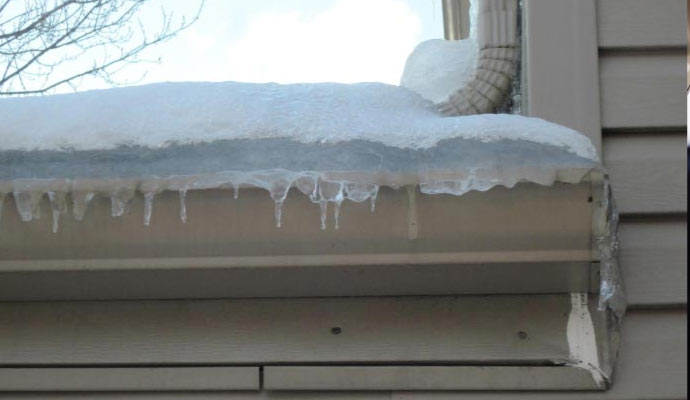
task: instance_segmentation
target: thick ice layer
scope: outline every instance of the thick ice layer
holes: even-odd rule
[[[213,174],[230,170],[247,174],[270,170],[286,170],[298,173],[307,171],[328,174],[373,175],[377,184],[387,184],[412,175],[418,182],[426,181],[423,176],[440,171],[500,170],[508,181],[511,175],[515,180],[533,180],[537,170],[592,168],[600,164],[592,160],[575,155],[562,148],[524,141],[506,140],[488,142],[472,139],[454,138],[440,141],[437,145],[424,149],[405,149],[362,140],[354,140],[335,144],[321,143],[304,143],[287,139],[230,140],[184,145],[172,145],[163,148],[123,147],[111,150],[58,151],[0,151],[0,181],[35,178],[44,179],[122,178],[163,177],[186,175]],[[525,169],[534,170],[528,173]]]
[[[338,143],[359,139],[405,149],[424,149],[432,147],[444,139],[461,138],[489,142],[501,140],[517,140],[554,146],[585,158],[596,159],[596,151],[587,138],[570,129],[538,119],[509,115],[484,115],[450,118],[444,118],[421,96],[405,88],[378,83],[344,84],[327,83],[282,85],[225,82],[221,83],[166,83],[52,96],[0,99],[0,150],[101,150],[129,146],[159,148],[174,144],[181,145],[235,139],[285,138],[304,143]]]
[[[603,173],[598,173],[601,177],[601,202],[602,222],[601,227],[595,227],[594,246],[599,253],[600,263],[600,278],[599,309],[602,310],[608,307],[612,310],[615,317],[616,326],[619,324],[627,307],[627,302],[623,288],[622,276],[619,264],[619,248],[618,229],[619,217],[609,180],[607,175]]]
[[[236,196],[240,187],[257,187],[266,189],[276,203],[276,220],[280,227],[282,204],[290,188],[296,188],[318,203],[325,215],[329,203],[333,204],[337,213],[340,203],[347,199],[359,202],[375,199],[379,186],[419,185],[422,192],[430,194],[445,193],[460,195],[472,190],[487,190],[498,185],[511,187],[520,182],[531,182],[548,185],[558,182],[576,183],[599,164],[591,159],[580,157],[562,148],[538,143],[505,139],[492,142],[461,138],[444,139],[434,146],[426,149],[407,149],[361,140],[336,143],[306,143],[284,138],[278,139],[241,139],[182,145],[171,145],[162,148],[122,147],[113,150],[47,151],[0,151],[0,188],[0,193],[14,193],[23,220],[28,221],[38,217],[37,207],[43,194],[53,195],[57,219],[64,208],[61,204],[65,193],[71,193],[75,218],[81,219],[95,194],[111,198],[112,216],[121,216],[136,191],[142,192],[146,201],[145,223],[149,225],[155,194],[165,190],[180,191],[180,217],[185,221],[187,216],[184,201],[187,190],[232,187]]]

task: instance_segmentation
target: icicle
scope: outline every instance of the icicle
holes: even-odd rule
[[[58,192],[50,191],[48,195],[50,202],[52,214],[52,229],[53,233],[57,233],[58,229],[59,219],[61,214],[66,214],[67,211],[66,194],[65,192]]]
[[[271,197],[275,203],[275,214],[277,227],[281,227],[282,206],[292,185],[296,178],[294,173],[283,170],[273,170],[275,171],[270,171],[253,174],[249,177],[251,184],[261,187],[269,191]]]
[[[133,197],[136,189],[136,183],[131,183],[133,184],[122,187],[118,187],[110,193],[111,207],[111,213],[112,217],[118,217],[123,216],[125,212],[129,203]]]
[[[164,178],[160,178],[156,176],[149,176],[140,182],[138,189],[144,196],[144,225],[149,226],[151,221],[154,197],[163,190],[170,188],[170,180]],[[178,186],[178,189],[185,187],[183,186]]]
[[[146,192],[144,195],[145,202],[144,207],[144,224],[145,226],[149,226],[150,224],[152,213],[153,202],[155,194],[154,192]]]
[[[126,207],[126,202],[121,199],[117,197],[113,196],[110,197],[111,203],[111,216],[114,217],[119,217],[123,215],[125,211]]]
[[[351,200],[357,202],[362,202],[370,198],[371,204],[371,211],[373,214],[375,207],[375,201],[379,190],[379,186],[375,184],[369,184],[351,183],[347,183],[345,186],[346,197]]]
[[[335,204],[334,216],[335,224],[335,229],[339,229],[339,217],[342,201],[336,201]]]
[[[295,182],[295,186],[304,194],[308,196],[312,202],[318,202],[318,179],[316,175],[306,174],[298,178]]]
[[[16,188],[13,193],[18,211],[23,222],[27,222],[40,218],[40,202],[43,195],[43,191],[30,190],[24,191],[17,191]]]
[[[327,208],[327,204],[328,204],[327,200],[323,199],[319,201],[321,216],[320,215],[321,223],[321,228],[322,230],[326,230],[326,226]]]
[[[419,221],[417,209],[416,194],[416,185],[407,185],[406,188],[408,200],[407,218],[408,232],[408,240],[416,240],[418,237],[419,226]]]
[[[6,193],[0,193],[0,221],[2,217],[3,206],[6,195]]]
[[[74,218],[78,221],[82,221],[86,213],[89,204],[95,195],[94,192],[86,191],[88,192],[78,191],[72,191],[71,195],[73,203],[73,214]]]
[[[187,218],[186,211],[186,205],[185,201],[187,189],[182,189],[180,190],[179,191],[180,211],[180,218],[182,222],[182,223],[186,223]]]
[[[319,202],[321,207],[322,229],[326,229],[325,221],[326,217],[327,202],[332,202],[336,203],[336,208],[339,208],[339,204],[343,201],[344,198],[343,193],[345,184],[342,182],[335,182],[320,180],[318,183],[318,189],[320,200]]]
[[[58,229],[60,212],[57,210],[53,208],[51,211],[52,211],[52,231],[53,233],[57,233]]]
[[[282,214],[282,209],[283,201],[281,200],[276,200],[274,201],[275,207],[275,214],[276,224],[277,228],[281,228],[282,222],[281,224]]]

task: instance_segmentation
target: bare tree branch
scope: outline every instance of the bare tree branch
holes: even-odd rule
[[[162,9],[158,28],[154,34],[149,34],[138,16],[143,6],[152,0],[23,0],[0,0],[0,91],[0,95],[17,95],[45,93],[62,85],[74,86],[86,76],[93,76],[112,84],[118,84],[112,76],[130,64],[142,62],[141,55],[149,47],[167,41],[198,20],[204,0],[200,0],[195,14],[189,22],[184,18],[175,18],[173,13]]]
[[[28,25],[16,31],[5,34],[0,34],[0,39],[14,38],[19,37],[28,33],[37,28],[39,24],[43,23],[52,15],[58,12],[68,6],[74,3],[73,1],[66,1],[52,9],[37,16],[35,20]],[[0,43],[0,47],[6,44],[8,42],[3,42],[5,43]]]

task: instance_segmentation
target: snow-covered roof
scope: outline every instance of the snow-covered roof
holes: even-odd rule
[[[538,119],[518,116],[489,114],[454,118],[443,117],[421,96],[405,88],[378,83],[342,84],[331,83],[282,85],[227,82],[217,83],[167,83],[58,95],[0,99],[0,150],[105,150],[125,146],[139,146],[156,149],[173,144],[209,143],[217,140],[283,138],[303,143],[336,143],[359,139],[403,149],[428,149],[446,139],[459,138],[487,143],[502,140],[517,140],[557,147],[584,158],[596,159],[596,152],[589,139],[571,129]]]

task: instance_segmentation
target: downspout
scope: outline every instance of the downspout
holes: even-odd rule
[[[447,40],[460,40],[468,38],[470,34],[470,0],[442,0],[442,6],[444,29],[444,38]]]
[[[474,77],[462,88],[449,95],[448,99],[436,104],[437,109],[445,115],[450,116],[470,115],[495,112],[501,106],[510,95],[513,76],[515,69],[514,59],[516,54],[518,42],[517,24],[518,12],[518,0],[474,0],[479,2],[477,26],[477,38],[479,49],[479,59]],[[450,12],[447,18],[444,12],[444,24],[448,24],[458,20]],[[454,32],[458,30],[446,25],[446,31]],[[444,11],[448,2],[457,3],[451,0],[444,2]]]

